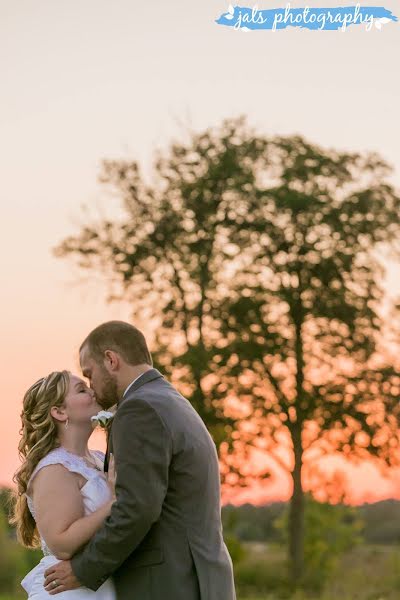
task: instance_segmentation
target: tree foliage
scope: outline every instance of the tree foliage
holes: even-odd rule
[[[190,135],[188,143],[173,143],[168,151],[155,157],[153,184],[147,184],[136,161],[104,161],[101,179],[122,203],[124,217],[120,220],[102,220],[85,225],[79,233],[64,240],[55,251],[58,256],[75,257],[82,268],[104,272],[111,283],[111,298],[131,301],[134,321],[139,326],[148,321],[154,323],[156,359],[194,405],[211,430],[223,460],[222,471],[230,484],[248,483],[252,475],[248,460],[254,447],[265,452],[292,477],[293,493],[289,523],[289,551],[294,579],[301,577],[304,554],[304,469],[326,454],[338,453],[352,460],[370,458],[392,465],[399,455],[398,406],[400,379],[395,349],[385,342],[385,324],[381,310],[384,297],[384,252],[399,256],[400,198],[387,180],[390,168],[378,154],[341,152],[314,145],[300,136],[268,137],[254,133],[243,117],[224,121],[221,126]],[[397,319],[399,306],[390,307]]]

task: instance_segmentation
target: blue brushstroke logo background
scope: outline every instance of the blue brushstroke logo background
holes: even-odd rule
[[[259,10],[257,5],[252,8],[229,5],[228,12],[224,13],[216,20],[217,24],[231,27],[245,31],[258,30],[262,29],[274,31],[278,29],[284,29],[290,26],[313,30],[338,30],[345,31],[348,26],[365,24],[367,32],[374,26],[379,29],[390,21],[397,22],[398,18],[390,11],[384,7],[362,6],[358,4],[346,7],[312,8],[307,6],[303,8],[291,8],[289,2],[285,8]]]

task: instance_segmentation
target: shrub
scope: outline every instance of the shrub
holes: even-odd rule
[[[304,548],[305,566],[301,584],[306,588],[317,591],[322,589],[329,578],[333,576],[339,564],[340,559],[346,551],[361,543],[362,539],[361,533],[364,525],[354,508],[343,505],[333,505],[326,503],[320,503],[314,500],[310,496],[306,496],[305,515],[305,535]],[[276,522],[277,528],[281,530],[285,539],[288,526],[288,508],[283,515]]]

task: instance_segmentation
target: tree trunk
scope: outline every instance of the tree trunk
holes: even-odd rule
[[[290,501],[289,520],[289,573],[290,579],[295,586],[298,585],[303,574],[304,564],[304,494],[302,484],[302,456],[303,454],[301,436],[301,428],[297,423],[292,430],[292,436],[294,451],[295,464],[292,472],[293,488],[293,493]]]
[[[303,574],[304,566],[304,494],[302,484],[302,472],[303,456],[302,435],[303,421],[305,409],[305,403],[303,386],[304,380],[304,359],[302,333],[302,325],[304,321],[304,311],[301,297],[302,281],[301,270],[298,268],[298,275],[299,287],[293,297],[292,314],[295,330],[296,383],[297,398],[296,403],[296,421],[290,426],[294,456],[294,467],[291,474],[293,482],[293,492],[290,503],[289,522],[289,560],[290,578],[295,587],[299,584]]]

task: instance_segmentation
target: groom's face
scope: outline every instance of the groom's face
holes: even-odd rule
[[[105,409],[109,408],[118,402],[118,390],[116,378],[109,373],[104,365],[94,360],[90,355],[87,349],[83,348],[80,354],[80,363],[83,375],[89,380],[90,386],[94,391],[96,396],[97,402]]]

